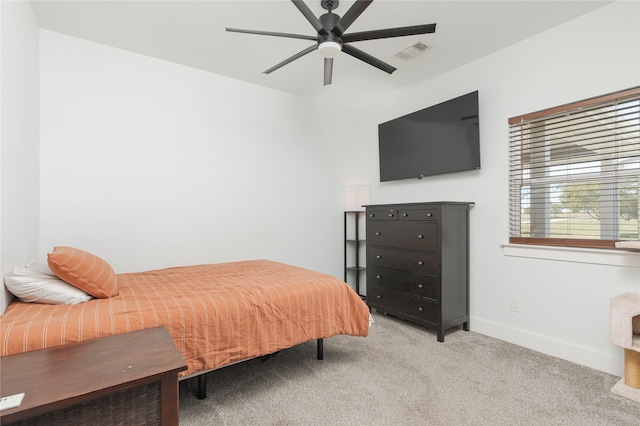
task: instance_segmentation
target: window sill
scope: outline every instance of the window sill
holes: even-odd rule
[[[570,262],[597,264],[637,268],[640,268],[640,252],[620,249],[597,249],[566,247],[533,245],[513,244],[502,244],[504,256],[522,257]]]

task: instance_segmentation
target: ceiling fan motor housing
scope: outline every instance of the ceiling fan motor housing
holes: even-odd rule
[[[338,22],[340,18],[340,16],[331,12],[329,12],[324,14],[319,17],[319,20],[323,26],[326,30],[330,31],[335,27]]]
[[[337,56],[342,49],[343,43],[339,36],[334,35],[331,31],[336,25],[341,17],[331,12],[329,8],[329,12],[324,14],[319,17],[319,20],[323,27],[327,30],[328,34],[325,35],[318,32],[318,51],[321,56],[325,58],[333,58]]]

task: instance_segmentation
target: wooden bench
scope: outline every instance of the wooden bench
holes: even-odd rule
[[[27,419],[29,425],[90,425],[139,424],[178,425],[178,373],[187,369],[186,363],[164,327],[158,327],[83,342],[7,356],[0,358],[0,389],[2,397],[25,392],[21,406],[0,412],[0,423],[5,426]]]

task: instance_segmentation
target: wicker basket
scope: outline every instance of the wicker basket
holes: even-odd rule
[[[28,419],[18,421],[4,426],[35,426],[44,425],[48,426],[95,425],[124,425],[128,426],[139,425],[156,426],[162,424],[161,411],[160,383],[156,382],[147,385],[129,389],[91,401],[78,404]]]

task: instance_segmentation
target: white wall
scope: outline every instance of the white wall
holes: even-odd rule
[[[0,184],[0,262],[2,275],[10,271],[14,265],[24,265],[38,255],[39,211],[39,156],[38,152],[39,132],[39,93],[38,40],[39,30],[28,2],[9,2],[1,1],[0,6],[0,156],[1,163]],[[4,311],[5,304],[12,297],[3,287],[0,293],[0,313]]]
[[[535,258],[505,256],[502,245],[508,242],[508,118],[513,116],[640,85],[640,11],[638,2],[617,2],[409,90],[398,94],[361,113],[355,120],[358,129],[348,128],[354,138],[350,153],[363,159],[360,168],[355,171],[343,163],[343,177],[372,183],[372,203],[435,201],[471,201],[477,203],[471,212],[471,326],[473,330],[619,375],[623,372],[622,349],[609,344],[609,299],[621,293],[640,290],[640,257],[636,252],[613,255],[615,262],[628,266],[614,266],[590,263],[610,257],[596,251],[570,252],[578,261],[543,260]],[[479,90],[482,170],[396,182],[379,183],[376,124],[475,90]],[[521,313],[510,312],[509,306],[510,296],[521,298]],[[545,254],[554,260],[566,255],[560,250]],[[336,145],[333,150],[338,153],[343,147]]]
[[[95,253],[112,264],[116,272],[137,271],[179,265],[262,258],[281,261],[341,276],[342,206],[341,185],[326,148],[316,106],[304,99],[217,75],[43,30],[41,34],[41,246],[44,256],[54,245],[70,245]]]

